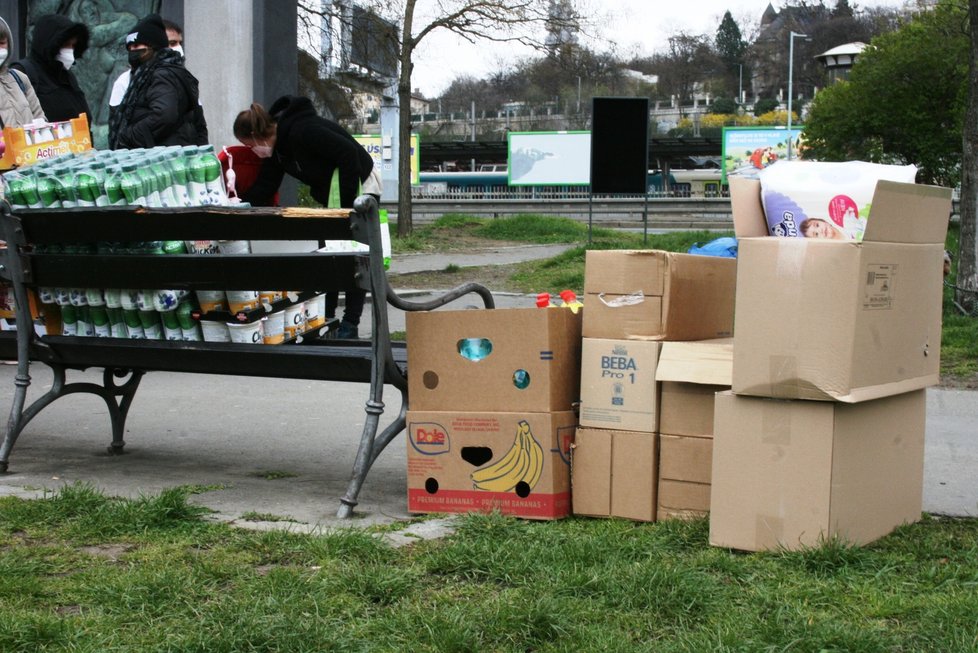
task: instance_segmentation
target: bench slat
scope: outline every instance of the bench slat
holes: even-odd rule
[[[86,368],[120,368],[141,370],[251,376],[271,378],[297,378],[312,380],[361,382],[370,376],[371,354],[370,342],[340,341],[336,344],[320,341],[316,344],[255,345],[232,343],[136,340],[105,338],[81,338],[69,336],[46,336],[31,348],[31,359],[47,362],[56,362],[69,367]],[[403,371],[406,367],[406,350],[403,343],[394,343],[394,358]]]
[[[350,210],[334,210],[291,209],[283,216],[283,209],[260,208],[246,209],[231,209],[220,207],[196,207],[185,209],[145,209],[129,207],[100,207],[96,208],[45,210],[38,209],[23,211],[18,215],[27,241],[35,244],[92,243],[100,241],[195,240],[217,239],[228,240],[348,240],[353,237],[350,226]]]
[[[309,290],[341,290],[349,286],[356,269],[358,256],[309,253],[301,254],[160,255],[130,254],[30,254],[25,257],[31,285],[55,287],[86,287],[109,288],[132,287],[146,288],[235,290],[264,289]]]

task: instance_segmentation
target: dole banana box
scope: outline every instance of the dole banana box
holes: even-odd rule
[[[411,410],[538,412],[570,410],[579,394],[581,337],[581,315],[565,308],[508,309],[409,312],[406,317],[410,406]]]
[[[567,516],[571,510],[569,454],[577,423],[573,411],[534,413],[408,411],[407,419],[408,511],[412,513],[448,513],[500,511],[505,514],[532,519],[554,519]]]
[[[588,338],[622,339],[697,340],[731,337],[733,331],[736,259],[692,255],[653,250],[589,250],[586,256],[583,337]]]

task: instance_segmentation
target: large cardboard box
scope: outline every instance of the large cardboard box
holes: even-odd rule
[[[656,521],[657,461],[657,439],[655,433],[647,433],[583,428],[578,430],[573,447],[572,462],[572,483],[573,511],[575,515],[602,517],[614,516],[640,521]]]
[[[585,338],[582,345],[580,423],[585,427],[651,432],[657,431],[657,392],[655,373],[661,343],[655,341],[617,340]]]
[[[572,411],[541,413],[464,412],[434,412],[408,411],[407,418],[408,511],[413,513],[493,511],[534,519],[554,519],[570,514],[570,450],[577,424]]]
[[[921,388],[938,383],[941,335],[943,248],[951,205],[949,188],[879,181],[862,242],[793,238],[741,238],[739,244],[733,382],[734,393],[770,397],[858,402]],[[759,184],[753,180],[731,179],[731,198],[738,236],[755,233],[765,224],[759,201]]]
[[[714,410],[714,396],[716,392],[730,389],[731,384],[733,349],[733,339],[725,339],[691,342],[663,342],[656,370],[656,378],[660,385],[658,431],[663,434],[676,435],[709,436],[713,434]]]
[[[411,410],[539,412],[569,410],[579,397],[581,334],[581,315],[566,309],[510,309],[410,312],[406,315],[410,406]]]
[[[729,337],[732,333],[737,260],[651,250],[589,250],[586,256],[583,336],[587,338],[624,339],[695,340]]]
[[[748,397],[725,393],[717,395],[712,477],[710,539],[713,545],[751,551],[812,546],[834,536],[856,544],[866,544],[892,531],[896,526],[917,521],[921,516],[925,417],[925,390],[920,390],[857,404]]]

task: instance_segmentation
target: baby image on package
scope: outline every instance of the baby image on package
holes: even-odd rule
[[[856,161],[848,162],[780,161],[759,172],[761,199],[771,236],[821,238],[861,241],[864,234],[874,192],[879,180],[914,183],[917,169],[915,165],[897,166]]]

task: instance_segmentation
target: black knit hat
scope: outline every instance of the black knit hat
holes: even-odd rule
[[[132,43],[138,43],[143,44],[157,50],[161,50],[168,47],[168,40],[164,24],[161,18],[158,14],[150,14],[137,23],[132,32],[127,35],[125,41],[126,46]]]

